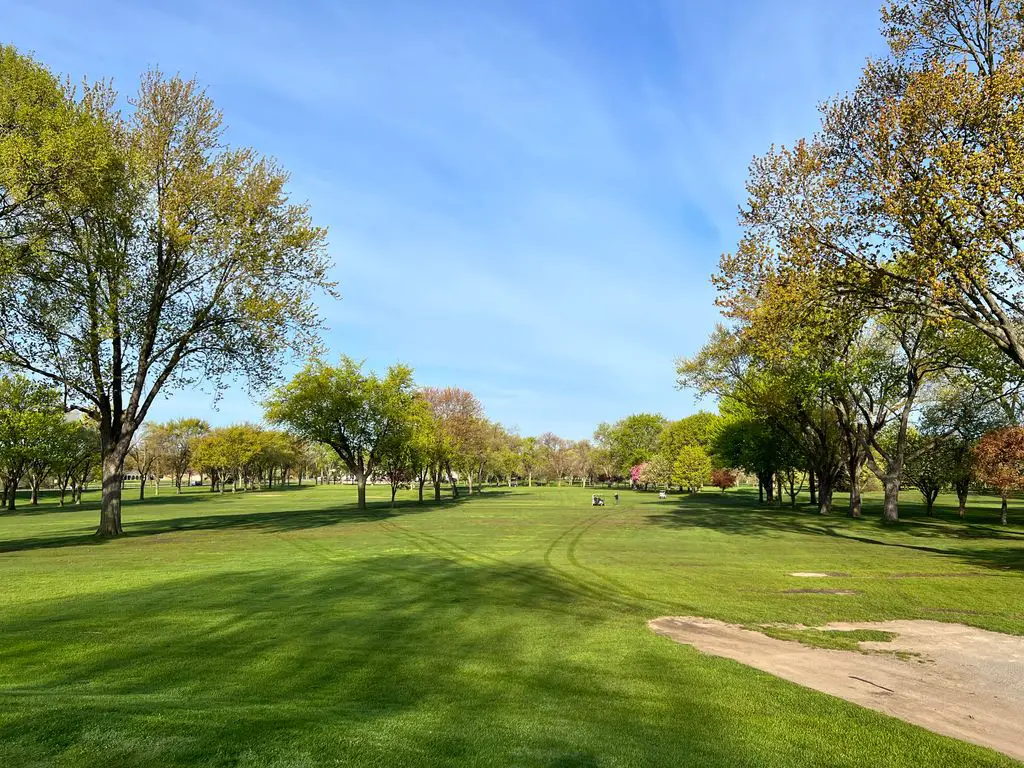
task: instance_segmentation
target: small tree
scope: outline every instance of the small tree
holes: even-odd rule
[[[356,479],[358,508],[366,509],[366,484],[395,438],[406,431],[413,414],[415,394],[411,368],[400,364],[392,366],[384,377],[363,373],[361,364],[343,356],[337,367],[314,359],[287,384],[276,389],[265,403],[267,418],[272,422],[286,425],[303,437],[330,445]]]
[[[904,467],[904,477],[907,482],[918,489],[926,502],[926,513],[929,517],[934,515],[934,504],[942,488],[953,472],[953,462],[950,455],[948,442],[936,444],[934,440],[915,432],[908,434],[907,449],[908,457]]]
[[[711,460],[706,451],[698,445],[691,445],[682,447],[674,463],[672,481],[679,486],[687,489],[692,493],[699,491],[708,480],[710,476],[712,468]]]
[[[92,469],[98,464],[100,447],[98,431],[90,420],[83,418],[77,421],[65,422],[65,427],[61,432],[57,441],[51,446],[52,454],[51,470],[54,474],[60,491],[59,505],[64,507],[68,488],[72,489],[73,502],[80,502],[81,488],[92,473]]]
[[[162,425],[156,424],[149,424],[137,433],[129,450],[129,458],[134,469],[138,472],[140,481],[139,492],[139,500],[145,499],[145,492],[149,475],[153,474],[156,487],[156,494],[159,495],[159,482],[167,456],[166,432]]]
[[[988,433],[979,440],[974,450],[975,467],[979,478],[986,484],[999,490],[1001,499],[1001,523],[1005,525],[1007,521],[1007,498],[1010,491],[1024,487],[1024,427],[1006,427]]]
[[[711,475],[711,485],[720,488],[723,493],[729,488],[735,487],[737,480],[737,473],[730,469],[721,468],[712,470]]]

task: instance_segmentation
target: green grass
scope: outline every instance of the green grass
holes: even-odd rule
[[[824,630],[813,628],[802,629],[794,628],[769,626],[752,628],[758,630],[771,637],[783,640],[795,641],[808,646],[819,648],[855,651],[861,651],[860,642],[889,642],[895,637],[894,633],[885,631],[860,629],[856,630]]]
[[[869,498],[864,521],[755,507],[749,492],[682,497],[623,492],[620,506],[589,507],[590,488],[491,489],[471,500],[419,506],[409,498],[392,511],[377,488],[369,511],[357,511],[351,487],[308,488],[217,497],[197,488],[124,506],[126,537],[103,543],[91,539],[97,516],[94,497],[82,509],[26,508],[0,517],[0,766],[246,766],[396,765],[417,766],[834,766],[1011,765],[1008,759],[655,636],[645,623],[658,615],[701,615],[743,624],[786,623],[819,626],[831,620],[938,619],[1024,635],[1024,531],[1018,511],[1002,529],[994,499],[976,502],[966,525],[954,520],[952,499],[941,498],[940,517],[926,520],[908,500],[909,521],[887,526],[874,519],[880,501]],[[812,580],[787,576],[796,570],[849,574]],[[791,591],[809,586],[853,591],[852,596]]]

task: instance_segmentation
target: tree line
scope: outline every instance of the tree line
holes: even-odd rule
[[[840,484],[850,489],[849,514],[861,515],[860,489],[865,471],[884,486],[884,519],[897,521],[900,487],[911,483],[924,493],[929,511],[940,488],[954,488],[963,510],[972,481],[999,489],[1004,501],[1011,490],[1024,487],[1024,456],[1019,422],[1024,350],[1024,260],[1020,252],[1024,223],[1024,156],[1019,149],[1024,139],[1024,18],[1019,3],[996,0],[908,0],[887,3],[881,12],[888,55],[868,62],[855,89],[824,104],[817,134],[753,159],[747,185],[748,201],[740,210],[741,239],[735,251],[724,255],[713,279],[727,324],[719,327],[698,355],[678,362],[679,384],[716,397],[733,422],[729,429],[736,462],[755,471],[769,495],[793,487],[797,468],[804,470],[821,513],[831,512],[833,492]]]
[[[266,425],[247,423],[213,427],[199,417],[147,423],[137,431],[127,453],[124,472],[137,475],[139,499],[159,490],[166,477],[177,494],[197,480],[212,492],[243,491],[312,478],[313,483],[348,480],[357,484],[359,505],[365,507],[368,482],[385,482],[391,485],[392,503],[401,487],[415,488],[421,502],[428,486],[438,501],[446,489],[454,496],[481,490],[486,483],[592,485],[599,482],[698,489],[711,480],[715,438],[720,430],[721,417],[704,412],[673,422],[655,414],[636,414],[596,429],[593,440],[569,440],[550,432],[525,437],[487,418],[480,400],[463,388],[418,386],[409,367],[395,364],[383,375],[365,371],[362,365],[344,356],[335,366],[315,358],[290,381],[272,390],[264,403]],[[39,487],[61,488],[61,503],[69,486],[77,503],[87,482],[96,480],[100,469],[100,441],[97,427],[87,417],[66,415],[58,389],[18,373],[0,377],[0,463],[7,502],[12,508],[18,487],[32,487],[31,503],[37,503]]]

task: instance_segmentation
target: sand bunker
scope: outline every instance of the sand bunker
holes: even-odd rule
[[[923,620],[828,624],[822,630],[870,629],[896,633],[892,642],[860,642],[861,649],[892,652],[879,655],[815,648],[710,619],[691,617],[662,617],[648,623],[655,632],[709,654],[729,658],[802,685],[831,694],[937,732],[997,750],[1021,761],[1024,757],[1024,638],[953,624]],[[907,661],[896,658],[896,653],[912,655]]]

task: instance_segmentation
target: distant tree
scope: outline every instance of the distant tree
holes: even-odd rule
[[[8,509],[13,511],[16,507],[17,491],[22,481],[35,465],[42,474],[49,465],[58,431],[63,421],[63,407],[57,390],[20,374],[0,377],[0,479],[3,483],[3,497]]]
[[[528,487],[532,487],[534,476],[541,462],[541,454],[542,450],[536,437],[526,437],[521,440],[518,447],[519,461],[522,471],[526,478]]]
[[[165,425],[166,449],[168,466],[173,476],[177,493],[181,493],[182,480],[188,472],[190,484],[194,449],[196,440],[209,431],[210,427],[206,421],[198,418],[180,418],[169,422]]]
[[[599,444],[606,445],[611,451],[619,470],[624,474],[630,473],[631,468],[648,460],[658,452],[658,441],[666,422],[663,416],[655,414],[634,414],[612,425],[603,424],[599,426],[596,434]]]
[[[320,360],[313,360],[288,383],[274,390],[265,403],[267,418],[273,423],[286,425],[302,437],[331,445],[356,480],[358,509],[366,509],[366,485],[395,436],[406,431],[413,414],[415,392],[411,369],[401,364],[390,367],[385,377],[364,373],[361,365],[343,356],[338,366],[331,366]]]
[[[711,485],[720,488],[723,493],[729,488],[735,487],[737,480],[737,475],[735,471],[729,469],[720,468],[711,470]]]
[[[592,480],[595,466],[595,449],[589,440],[580,440],[573,443],[570,450],[571,454],[570,483],[571,485],[573,475],[581,479],[581,484],[585,487],[588,481]]]
[[[658,487],[668,488],[673,480],[674,470],[673,464],[668,458],[661,454],[656,454],[650,461],[643,464],[639,476],[640,481],[644,484],[645,488],[649,484]]]
[[[660,434],[658,441],[658,451],[670,459],[676,457],[684,446],[699,445],[712,455],[716,436],[722,427],[723,419],[718,414],[701,411],[676,421],[668,423]]]
[[[969,382],[963,383],[954,380],[937,394],[935,400],[923,409],[920,427],[921,434],[935,440],[935,449],[941,457],[944,480],[951,486],[958,498],[959,516],[964,517],[969,491],[975,480],[974,446],[984,434],[1009,424],[1009,419],[1019,410],[1012,404],[1007,404],[1000,398],[994,398]],[[916,474],[916,468],[911,466],[910,475]],[[935,463],[929,457],[927,463]]]
[[[239,375],[259,387],[273,380],[285,354],[313,341],[320,322],[312,296],[318,290],[332,291],[325,249],[326,231],[312,225],[307,206],[288,201],[286,172],[250,149],[226,146],[221,114],[198,83],[152,71],[144,75],[130,111],[120,112],[120,99],[104,83],[77,88],[8,46],[0,46],[0,256],[0,360],[58,385],[67,404],[96,421],[101,437],[103,489],[98,536],[122,534],[120,503],[123,467],[134,438],[161,392],[202,383],[215,388]]]
[[[90,420],[83,418],[76,420],[67,421],[56,442],[50,446],[51,456],[51,470],[54,474],[60,492],[59,505],[64,507],[69,486],[72,492],[73,503],[80,503],[82,488],[91,476],[94,469],[98,464],[100,447],[98,431]]]
[[[155,481],[156,495],[159,495],[159,485],[164,466],[170,457],[170,449],[167,432],[164,426],[160,424],[146,424],[136,433],[129,451],[128,458],[133,468],[139,475],[140,482],[139,491],[139,500],[145,499],[145,492],[148,479],[152,475]]]
[[[478,399],[471,392],[453,387],[424,387],[419,393],[430,404],[436,425],[432,474],[435,490],[435,500],[440,500],[440,484],[446,477],[451,486],[453,497],[457,497],[459,492],[456,476],[457,465],[471,466],[470,457],[474,454],[483,429],[483,408]]]
[[[927,517],[934,516],[934,503],[951,473],[950,460],[948,446],[912,429],[907,436],[907,460],[904,466],[904,477],[907,484],[918,489],[925,501]]]
[[[431,470],[435,463],[435,446],[438,440],[438,425],[428,401],[417,393],[417,399],[412,408],[412,431],[409,441],[409,451],[408,458],[410,473],[417,484],[418,502],[423,503],[424,488],[431,475]]]
[[[572,447],[570,442],[550,432],[546,432],[537,439],[546,462],[545,473],[549,480],[554,479],[559,486],[569,472],[573,459],[571,452]]]
[[[645,461],[644,463],[638,464],[630,468],[629,473],[632,487],[637,487],[644,483],[643,479],[645,475],[646,463]]]
[[[974,450],[975,467],[978,476],[985,484],[998,490],[1001,498],[1001,523],[1005,525],[1007,521],[1007,498],[1010,491],[1024,489],[1024,427],[1005,427],[988,433],[979,440]]]
[[[672,481],[681,487],[688,489],[691,493],[699,491],[703,485],[709,481],[712,468],[711,460],[706,451],[698,445],[682,447],[673,465]]]

